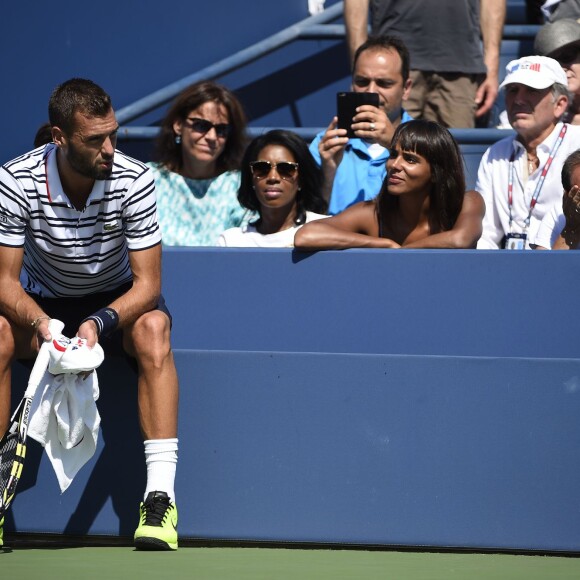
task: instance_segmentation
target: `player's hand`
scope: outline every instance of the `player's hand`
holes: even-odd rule
[[[382,109],[371,105],[362,105],[356,108],[357,113],[353,119],[352,129],[355,131],[355,135],[359,138],[379,144],[386,148],[390,147],[395,128],[386,114]]]
[[[87,320],[82,323],[78,330],[77,335],[79,337],[87,340],[87,346],[92,349],[98,341],[97,327],[95,322],[92,320]]]
[[[36,347],[38,351],[44,342],[52,340],[52,336],[49,329],[49,324],[50,320],[48,319],[44,319],[40,320],[36,328],[36,336],[37,342]]]
[[[345,147],[348,142],[346,135],[346,130],[337,128],[338,118],[334,117],[325,132],[318,146],[319,151],[321,158],[323,170],[331,169],[335,172],[342,160],[344,153]]]

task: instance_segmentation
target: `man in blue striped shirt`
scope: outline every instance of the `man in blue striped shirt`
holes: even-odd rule
[[[152,175],[145,165],[115,150],[118,126],[109,96],[96,84],[86,79],[72,79],[55,88],[48,106],[53,141],[13,160],[0,167],[0,353],[0,436],[6,430],[10,405],[10,367],[15,358],[34,358],[42,341],[51,340],[48,323],[51,317],[65,322],[64,335],[85,338],[90,348],[99,342],[108,354],[120,349],[137,360],[140,420],[145,442],[147,485],[140,509],[140,523],[134,537],[138,549],[177,549],[174,483],[177,454],[177,415],[178,381],[170,343],[171,318],[161,295],[161,234],[157,223],[155,191]]]

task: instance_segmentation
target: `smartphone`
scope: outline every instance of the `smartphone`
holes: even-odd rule
[[[337,106],[338,128],[342,128],[347,130],[347,137],[352,139],[355,135],[351,127],[352,120],[356,113],[356,108],[361,105],[368,104],[379,107],[379,94],[370,92],[337,92]]]

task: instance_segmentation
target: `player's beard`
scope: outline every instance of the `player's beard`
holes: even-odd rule
[[[99,167],[99,164],[105,162],[113,160],[113,156],[109,159],[103,158],[100,156],[93,162],[70,142],[67,153],[67,160],[70,166],[78,173],[88,178],[96,180],[104,180],[111,176],[112,170],[112,164],[111,162],[111,167]]]

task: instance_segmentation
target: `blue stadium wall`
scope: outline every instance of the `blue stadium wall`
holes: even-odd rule
[[[128,0],[121,2],[103,1],[97,11],[90,3],[65,0],[50,3],[34,0],[30,2],[11,2],[4,7],[0,31],[0,52],[3,56],[2,68],[3,88],[0,98],[4,139],[0,143],[0,164],[32,148],[34,133],[47,119],[47,103],[52,90],[59,83],[74,76],[92,78],[111,94],[115,108],[119,110],[148,95],[257,43],[308,17],[308,0],[273,2],[267,0],[207,2],[185,2],[181,0]],[[343,90],[350,84],[346,47],[343,40],[308,40],[297,41],[219,79],[238,94],[246,109],[252,126],[321,128],[327,126],[334,112],[336,91]],[[502,64],[530,50],[529,37],[505,39],[502,48]],[[508,0],[508,24],[524,23],[525,0]],[[144,161],[150,152],[148,145],[122,142],[118,146]],[[164,116],[165,105],[130,124],[154,125]],[[333,7],[337,0],[326,0],[326,7]]]
[[[580,545],[580,363],[576,322],[580,268],[578,252],[539,252],[355,250],[301,254],[284,249],[263,250],[182,248],[164,250],[164,293],[174,316],[173,342],[181,387],[179,428],[180,454],[176,484],[182,538],[221,541],[301,542],[422,547],[579,552]],[[145,482],[143,451],[137,422],[135,376],[124,359],[109,359],[100,370],[102,431],[97,452],[62,496],[49,463],[38,444],[32,444],[19,494],[6,518],[6,532],[130,537],[137,523],[137,508]],[[15,364],[16,399],[24,389],[26,370]]]
[[[182,0],[128,0],[121,2],[103,1],[97,10],[91,3],[66,0],[50,3],[34,0],[30,2],[11,2],[4,8],[0,36],[0,52],[3,56],[2,124],[5,137],[0,144],[0,164],[30,149],[36,129],[47,120],[47,104],[52,89],[59,83],[74,76],[90,78],[104,87],[111,95],[117,110],[167,85],[232,55],[308,17],[308,0],[273,2],[267,0],[207,2],[186,2]],[[327,126],[334,108],[334,100],[320,101],[318,96],[325,86],[336,82],[342,91],[345,83],[338,80],[348,76],[347,52],[343,42],[308,40],[298,42],[220,80],[239,94],[251,119],[261,125],[298,126]],[[153,123],[163,116],[164,109],[153,112],[137,124]],[[327,0],[326,6],[334,5],[337,0]]]

